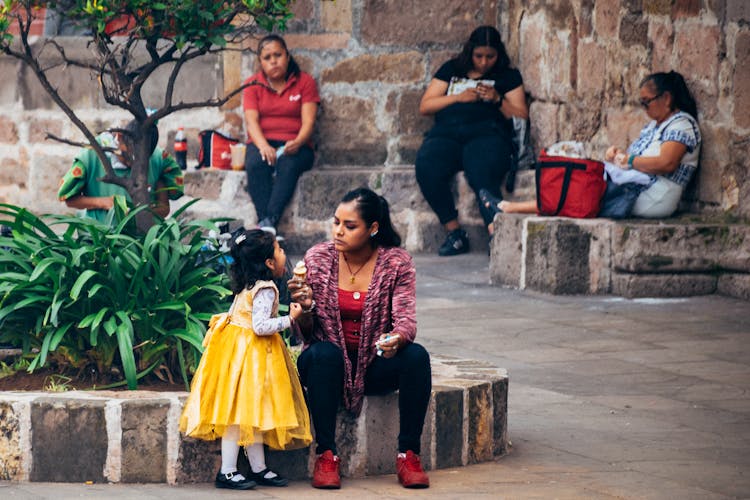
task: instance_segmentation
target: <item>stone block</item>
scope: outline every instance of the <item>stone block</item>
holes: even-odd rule
[[[4,481],[17,480],[22,479],[24,474],[23,465],[23,453],[21,447],[21,428],[18,411],[12,402],[0,401],[0,480]]]
[[[493,459],[494,454],[493,429],[494,418],[492,407],[493,396],[491,383],[483,383],[470,386],[468,390],[468,463],[476,463]]]
[[[504,214],[494,217],[494,235],[491,242],[489,272],[491,284],[520,288],[522,283],[523,251],[524,221],[527,216],[511,214]]]
[[[674,60],[677,64],[676,70],[689,77],[694,84],[691,88],[696,95],[696,90],[703,89],[716,96],[716,77],[718,69],[721,29],[716,26],[706,26],[702,24],[686,23],[676,30],[674,46],[675,54]],[[699,96],[695,95],[697,101],[701,103],[702,107],[706,107],[704,101],[699,100]]]
[[[55,141],[47,138],[48,133],[62,138],[63,126],[62,119],[42,119],[32,119],[29,124],[29,133],[28,142],[33,143],[55,144]]]
[[[484,24],[494,24],[496,18],[484,15],[484,0],[468,0],[458,3],[448,0],[435,0],[428,2],[417,0],[398,1],[394,0],[364,0],[362,6],[361,35],[363,43],[370,45],[405,46],[429,43],[440,44],[462,44],[476,26]]]
[[[745,300],[750,300],[750,274],[728,273],[719,275],[717,286],[717,293]]]
[[[336,83],[340,82],[349,83],[376,81],[380,83],[414,83],[423,81],[425,74],[424,58],[421,53],[414,51],[400,53],[375,55],[366,54],[343,60],[332,67],[324,70],[321,74],[320,79],[321,84]]]
[[[204,441],[186,437],[181,434],[178,436],[179,442],[179,448],[176,469],[175,481],[177,484],[209,482],[213,480],[221,464],[220,440],[210,441]]]
[[[531,134],[540,149],[548,147],[558,141],[559,136],[558,133],[558,120],[559,104],[534,101],[529,108],[531,127]]]
[[[612,0],[614,1],[595,2],[594,9],[594,23],[597,34],[603,38],[614,38],[617,34],[618,27],[620,24],[620,0]]]
[[[216,200],[220,197],[223,183],[226,177],[227,172],[216,169],[205,168],[198,170],[189,170],[185,172],[184,185],[184,189],[185,195],[192,197],[210,200]]]
[[[199,102],[218,97],[220,92],[224,89],[222,62],[221,55],[211,54],[191,60],[184,65],[175,83],[172,103],[187,102]],[[164,103],[165,93],[173,65],[167,64],[156,70],[143,87],[142,94],[144,103]],[[210,75],[210,77],[203,77],[203,75]]]
[[[78,400],[66,398],[43,397],[35,400],[31,406],[31,420],[34,426],[31,434],[32,462],[30,481],[59,482],[82,482],[91,481],[98,483],[107,481],[103,473],[107,456],[108,442],[104,410],[105,402],[101,400]]]
[[[698,17],[701,12],[701,0],[675,0],[672,7],[672,16],[676,19],[694,17]]]
[[[419,187],[417,183],[413,167],[409,166],[403,166],[377,175],[376,188],[379,188],[379,192],[389,203],[392,213],[396,213],[407,210],[426,211],[430,211],[429,206],[422,195]]]
[[[24,149],[21,151],[22,159],[4,158],[3,161],[3,166],[0,170],[0,186],[10,186],[15,185],[22,189],[26,189],[29,178],[29,166],[28,157]],[[56,201],[56,192],[54,198]]]
[[[293,450],[273,450],[266,447],[266,463],[269,468],[276,471],[280,471],[286,477],[292,480],[304,480],[310,477],[309,470],[309,465],[311,461],[311,451],[310,447]]]
[[[734,121],[739,127],[746,128],[750,128],[750,99],[750,85],[747,84],[750,80],[750,53],[750,32],[744,31],[737,34],[735,42],[735,51],[734,58],[737,63],[734,67],[732,87],[734,96],[734,104],[733,115]],[[750,18],[750,7],[748,7],[746,12]]]
[[[124,401],[121,407],[122,449],[122,464],[121,481],[127,483],[135,482],[144,483],[154,482],[158,483],[166,481],[167,433],[167,421],[169,409],[169,400],[151,399],[147,401],[130,400]]]
[[[319,116],[319,136],[327,138],[319,144],[319,164],[328,165],[383,165],[387,156],[387,137],[377,126],[377,115],[374,101],[354,97],[338,96],[333,98],[325,98]]]
[[[297,49],[302,50],[339,50],[347,48],[349,42],[351,37],[349,33],[326,33],[316,34],[291,33],[283,35],[289,49],[293,50]]]
[[[670,15],[673,1],[671,0],[643,0],[643,12],[654,15]]]
[[[61,204],[58,200],[57,193],[63,175],[67,172],[71,165],[73,156],[62,156],[41,154],[37,154],[32,157],[29,171],[29,188],[37,193],[38,199],[35,210],[41,212],[59,210]]]
[[[353,17],[352,8],[352,0],[338,0],[334,2],[320,2],[321,16],[321,22],[324,30],[330,32],[352,32],[352,26]]]
[[[373,174],[372,171],[363,169],[319,168],[308,173],[299,180],[297,188],[298,212],[300,218],[312,220],[329,220],[339,202],[348,191],[360,186],[369,186]]]
[[[336,433],[336,442],[338,454],[341,460],[341,465],[340,470],[342,475],[348,477],[362,477],[366,476],[367,466],[366,445],[364,437],[366,433],[365,421],[354,417],[346,411],[340,411],[337,416]]]
[[[577,85],[577,89],[580,95],[585,95],[598,96],[602,94],[605,88],[606,80],[606,73],[602,62],[607,60],[606,58],[607,52],[605,47],[594,41],[581,41],[578,46]]]
[[[723,269],[750,273],[750,228],[744,225],[674,224],[658,224],[622,222],[614,225],[612,242],[613,266],[616,271],[636,273],[712,272],[718,269]]]
[[[508,405],[508,387],[509,381],[506,373],[504,377],[497,379],[492,382],[493,420],[493,435],[494,447],[493,451],[495,456],[507,454],[509,442],[507,417]]]
[[[667,20],[652,19],[650,22],[649,31],[651,54],[651,71],[670,71],[672,67],[672,55],[674,39],[674,32],[672,23]]]
[[[6,109],[9,107],[15,106],[19,98],[19,80],[21,72],[21,63],[7,56],[2,56],[0,59],[0,74],[6,75],[0,82],[0,104]],[[13,78],[7,77],[7,75],[17,75]]]
[[[464,417],[464,404],[463,391],[455,387],[443,386],[433,386],[433,395],[435,399],[436,407],[442,409],[435,415],[435,441],[436,463],[437,468],[457,467],[463,465]]]
[[[434,122],[433,118],[428,116],[424,116],[419,113],[419,106],[423,93],[422,91],[410,90],[405,90],[399,94],[395,112],[397,115],[397,125],[396,129],[398,133],[410,135],[418,135],[420,139],[420,145],[423,134],[431,128]]]
[[[612,276],[612,294],[629,298],[644,297],[680,297],[713,294],[717,288],[717,276],[706,274],[635,274],[614,272]]]
[[[18,129],[14,120],[7,116],[0,115],[0,143],[16,144],[19,139]]]
[[[546,19],[541,13],[535,13],[531,15],[523,15],[519,29],[521,42],[519,58],[519,67],[523,69],[524,89],[537,98],[547,98],[546,92],[545,77],[547,73],[545,66],[546,60],[543,55],[547,52],[545,41],[546,34],[544,28]],[[532,127],[535,122],[532,115]]]
[[[524,286],[530,289],[555,294],[575,294],[605,292],[609,289],[609,225],[603,220],[578,220],[559,218],[543,218],[529,218],[526,222],[527,233],[526,238]]]
[[[366,475],[372,475],[395,474],[395,457],[398,450],[399,419],[398,402],[398,393],[391,393],[381,396],[370,396],[367,400],[365,430],[367,436],[365,440],[366,446],[367,464]]]
[[[415,164],[419,149],[421,146],[424,140],[422,135],[402,135],[396,139],[395,150],[396,155],[393,159],[395,163],[408,164]]]
[[[745,0],[727,0],[726,5],[726,9],[727,21],[736,22],[744,21],[746,22],[750,21],[750,4]]]
[[[45,39],[40,39],[32,44],[32,51],[41,53],[38,61],[41,66],[53,68],[47,72],[47,77],[54,85],[63,100],[73,109],[80,109],[93,108],[102,103],[96,73],[70,65],[62,65],[60,55],[54,50],[41,50]],[[17,73],[18,77],[18,91],[21,97],[24,109],[28,110],[45,109],[57,109],[57,106],[33,73],[31,69],[24,65]],[[93,57],[90,50],[86,45],[88,41],[85,37],[59,37],[55,40],[62,45],[68,58],[73,59],[93,62]]]
[[[637,14],[627,14],[621,19],[619,30],[619,37],[621,42],[627,47],[637,46],[646,47],[648,40],[648,20]]]

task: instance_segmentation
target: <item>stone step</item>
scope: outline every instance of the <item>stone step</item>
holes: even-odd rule
[[[492,283],[555,294],[613,294],[628,297],[672,297],[711,294],[717,292],[748,300],[750,296],[750,224],[695,221],[693,217],[674,218],[657,221],[635,219],[616,221],[605,219],[578,219],[502,214],[495,218],[495,233],[503,237],[493,239],[491,246],[490,273]]]
[[[92,392],[73,391],[68,393],[42,393],[0,392],[0,480],[58,482],[167,483],[171,484],[212,481],[220,464],[220,441],[207,442],[184,437],[176,430],[187,392],[112,391]],[[475,360],[432,357],[433,388],[422,439],[422,462],[427,469],[453,467],[490,460],[508,451],[507,418],[508,377],[506,371]],[[343,411],[338,415],[337,434],[343,476],[354,477],[394,473],[398,428],[398,397],[395,393],[383,396],[368,396],[359,418],[353,418]],[[292,479],[310,478],[314,456],[312,448],[290,451],[267,451],[267,464]]]
[[[393,223],[401,235],[406,249],[412,252],[436,252],[446,235],[434,214],[422,196],[411,165],[363,167],[350,166],[317,167],[303,174],[299,181],[295,194],[279,224],[279,232],[287,237],[286,251],[301,254],[312,245],[329,238],[330,222],[336,205],[346,192],[361,186],[366,186],[382,194],[388,201],[391,207]],[[254,207],[246,191],[248,181],[245,172],[211,169],[187,170],[185,177],[185,196],[174,203],[175,208],[198,199],[187,211],[192,218],[207,218],[224,217],[236,219],[239,226],[254,227],[257,223]],[[462,224],[469,234],[473,250],[486,252],[488,236],[478,209],[475,195],[460,172],[453,184],[453,191]],[[518,172],[516,188],[511,199],[532,199],[535,193],[533,170]]]

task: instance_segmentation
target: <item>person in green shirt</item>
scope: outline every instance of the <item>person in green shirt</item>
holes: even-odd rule
[[[63,177],[58,192],[58,198],[69,207],[83,210],[83,215],[104,222],[108,213],[114,205],[115,196],[122,196],[130,202],[130,195],[123,187],[99,180],[106,174],[103,166],[96,153],[92,148],[83,148],[76,156],[70,169]],[[151,210],[156,215],[165,219],[169,213],[169,199],[176,199],[183,195],[183,178],[181,170],[174,159],[165,151],[157,146],[159,134],[155,124],[149,132],[149,148],[152,152],[149,161],[148,179],[152,200]],[[113,133],[105,132],[96,137],[99,144],[105,147],[123,150],[127,147],[128,139],[126,133]],[[111,152],[106,152],[117,176],[130,176],[130,167],[124,163],[125,159],[122,155]],[[137,124],[134,120],[125,127],[125,131],[134,130]]]

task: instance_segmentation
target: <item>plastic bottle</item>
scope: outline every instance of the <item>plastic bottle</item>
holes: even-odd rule
[[[186,170],[187,166],[187,140],[184,131],[184,127],[180,126],[175,136],[174,149],[175,155],[175,159],[178,164],[182,170]]]

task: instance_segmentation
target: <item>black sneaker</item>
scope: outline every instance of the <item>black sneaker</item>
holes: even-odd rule
[[[463,229],[457,229],[452,231],[447,235],[446,239],[439,249],[438,254],[441,256],[453,256],[469,252],[469,242],[467,234]]]
[[[284,487],[288,485],[288,479],[285,478],[277,474],[273,477],[269,478],[265,477],[269,472],[273,472],[267,468],[262,471],[257,473],[252,472],[248,475],[259,485],[265,486]]]
[[[242,477],[242,475],[235,471],[236,472],[225,473],[218,472],[215,481],[215,487],[219,488],[241,490],[253,489],[256,485],[255,481]],[[236,476],[240,476],[243,479],[232,479]]]

